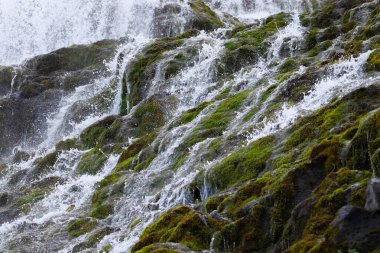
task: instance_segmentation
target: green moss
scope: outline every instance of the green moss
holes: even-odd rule
[[[268,98],[272,93],[278,86],[277,84],[273,85],[272,85],[269,87],[267,89],[261,96],[260,101],[260,103],[264,103],[266,102]]]
[[[210,213],[215,210],[218,210],[219,205],[222,203],[225,198],[225,196],[212,196],[208,198],[205,203],[205,207],[207,212]]]
[[[354,28],[356,27],[357,23],[355,20],[350,20],[351,13],[348,9],[343,15],[342,22],[342,30],[345,34],[346,33],[350,31]]]
[[[75,45],[68,48],[64,48],[54,51],[54,53],[44,55],[38,59],[36,69],[39,73],[43,75],[47,75],[55,71],[63,70],[70,71],[75,71],[80,69],[95,70],[101,70],[105,72],[106,68],[103,62],[108,60],[115,54],[117,43],[114,41],[109,40],[105,40],[89,45]]]
[[[295,177],[295,171],[291,171],[285,175],[277,184],[273,186],[273,192],[274,190],[273,196],[275,200],[274,206],[271,210],[270,215],[271,228],[274,238],[280,238],[281,234],[285,227],[287,221],[290,217],[292,209],[296,201],[294,200],[296,192]]]
[[[207,118],[201,121],[197,127],[193,131],[190,137],[185,140],[180,146],[180,152],[178,153],[177,160],[183,160],[187,155],[187,149],[200,142],[208,138],[218,137],[223,134],[228,125],[235,115],[237,110],[239,109],[248,95],[252,90],[247,90],[235,94],[223,100],[212,114]]]
[[[321,32],[319,40],[321,41],[332,40],[336,38],[340,35],[340,31],[338,27],[335,25],[331,25],[322,32]]]
[[[142,100],[145,84],[148,80],[151,73],[147,74],[147,69],[150,69],[161,57],[164,52],[172,50],[182,45],[184,38],[188,38],[196,35],[198,33],[194,30],[190,30],[176,37],[166,38],[157,40],[148,46],[143,50],[143,55],[136,59],[132,64],[130,70],[123,78],[123,88],[121,114],[125,116],[128,102],[131,107],[136,105]],[[127,94],[127,88],[129,82],[131,89],[130,94]],[[155,72],[155,69],[151,70]]]
[[[45,196],[45,192],[39,190],[35,190],[37,191],[34,191],[28,195],[21,198],[17,200],[17,203],[20,205],[24,205],[33,203],[43,199]]]
[[[118,166],[120,165],[131,158],[132,158],[139,154],[143,149],[148,147],[154,140],[157,135],[157,133],[155,132],[151,132],[142,137],[137,139],[124,150],[119,158],[118,165],[116,166],[121,167],[125,167],[123,166]],[[130,165],[130,161],[126,163]]]
[[[207,6],[203,1],[199,0],[195,0],[188,3],[193,10],[200,18],[194,20],[193,22],[195,27],[200,29],[203,30],[211,30],[217,28],[226,26],[224,24],[219,18],[216,13]]]
[[[49,154],[48,154],[42,158],[36,160],[34,169],[33,173],[33,177],[36,178],[37,178],[43,174],[51,170],[57,161],[59,154],[58,150],[53,152]]]
[[[196,107],[185,112],[182,115],[179,119],[175,120],[171,126],[171,128],[174,127],[178,127],[176,126],[187,124],[194,120],[207,106],[211,104],[211,102],[205,102],[203,103],[202,103]]]
[[[298,69],[298,65],[296,60],[293,58],[289,58],[284,61],[284,63],[278,68],[279,72],[283,74]]]
[[[60,142],[56,144],[55,149],[59,151],[66,151],[77,147],[76,141],[78,140],[74,139],[65,139],[67,140],[60,141]]]
[[[279,29],[285,27],[288,23],[290,16],[287,14],[282,12],[282,13],[277,14],[269,17],[265,20],[262,26],[257,29],[252,30],[249,26],[245,28],[241,28],[233,30],[232,33],[234,38],[240,38],[253,39],[252,43],[255,45],[261,45],[264,40],[269,37],[276,33]]]
[[[108,253],[112,250],[112,246],[110,245],[106,245],[102,248],[101,253]]]
[[[300,253],[319,252],[314,250],[317,249],[321,243],[321,239],[317,237],[309,236],[301,240],[300,240],[292,245],[290,249],[290,253]]]
[[[312,28],[309,32],[305,37],[307,49],[309,50],[313,49],[316,45],[317,44],[317,40],[316,37],[317,39],[318,29],[316,28]]]
[[[166,212],[144,230],[139,240],[132,249],[131,252],[136,252],[156,243],[174,242],[183,244],[193,250],[204,250],[209,248],[213,232],[221,228],[224,223],[207,216],[202,219],[201,214],[185,206],[180,206]],[[143,250],[142,252],[147,252]]]
[[[380,49],[379,49],[372,52],[367,61],[366,71],[380,71]]]
[[[166,80],[177,75],[181,70],[182,65],[176,62],[172,61],[171,61],[167,67],[166,67],[164,75]]]
[[[265,169],[267,161],[271,155],[274,142],[274,138],[270,136],[254,142],[247,147],[241,148],[229,156],[209,171],[207,177],[209,182],[218,190],[222,190],[237,183],[243,182],[256,177],[259,173]]]
[[[153,97],[146,101],[145,101],[138,106],[133,115],[135,119],[136,118],[139,129],[140,135],[151,133],[153,131],[157,128],[161,127],[165,122],[165,115],[163,101],[160,100]]]
[[[302,13],[299,18],[302,26],[304,27],[308,27],[310,24],[310,19],[309,15],[311,15],[307,12],[303,13]]]
[[[340,156],[339,158],[339,153],[342,147],[343,147],[343,143],[338,139],[334,138],[330,139],[324,140],[322,142],[318,144],[311,150],[310,157],[311,161],[316,160],[319,162],[322,162],[324,167],[327,171],[328,172],[332,171],[342,166]]]
[[[306,243],[312,247],[322,246],[322,248],[326,248],[328,246],[317,243],[319,238],[326,238],[331,223],[335,218],[336,214],[341,207],[348,204],[355,205],[364,206],[365,201],[363,201],[365,195],[363,189],[365,189],[368,181],[371,176],[371,172],[360,172],[346,168],[342,168],[337,171],[330,173],[322,182],[320,186],[312,193],[311,197],[314,203],[313,207],[311,210],[311,214],[305,226],[302,240],[293,245],[291,252],[298,252],[297,249],[302,249],[302,243]],[[360,182],[360,188],[354,187],[351,186],[358,184],[356,182]]]
[[[224,204],[223,211],[230,217],[236,219],[240,218],[244,212],[243,210],[246,204],[247,204],[253,200],[265,195],[274,190],[281,182],[288,171],[288,170],[279,169],[277,170],[271,171],[264,174],[255,180],[252,181],[240,188],[232,198],[230,198],[228,202]],[[220,207],[223,205],[218,205]]]
[[[94,148],[86,154],[84,156],[79,164],[77,168],[77,172],[80,174],[89,174],[94,175],[100,171],[103,167],[107,159],[107,157],[100,149],[96,148]]]
[[[107,133],[115,121],[115,117],[110,116],[103,119],[97,122],[86,129],[81,133],[80,138],[81,141],[86,148],[92,148],[98,145],[101,145],[104,137]]]
[[[109,215],[113,213],[113,206],[110,205],[110,204],[106,204],[104,205],[100,205],[94,208],[89,214],[89,216],[95,218],[100,219],[104,219],[108,217]]]
[[[247,65],[255,63],[259,58],[264,56],[267,52],[267,45],[265,45],[266,39],[273,35],[281,28],[287,25],[290,18],[289,14],[280,13],[269,17],[263,21],[263,25],[259,27],[245,26],[236,27],[232,32],[232,39],[225,43],[226,50],[225,54],[222,58],[219,67],[220,74],[227,75],[238,71]]]
[[[312,18],[311,23],[313,27],[324,28],[329,26],[333,24],[334,21],[340,18],[340,14],[337,9],[339,9],[335,6],[335,2],[331,0],[327,1],[322,7],[322,8],[314,12]]]
[[[373,172],[377,174],[379,173],[379,165],[370,161],[375,161],[377,151],[380,147],[380,111],[376,110],[363,117],[359,125],[359,129],[355,134],[352,140],[351,144],[351,148],[349,153],[348,166],[360,170],[367,170],[372,167]]]
[[[67,228],[68,231],[72,237],[77,237],[87,233],[91,231],[96,227],[97,223],[97,221],[93,219],[89,218],[82,218],[80,219],[74,220],[69,222],[69,224]]]
[[[195,133],[205,129],[210,129],[217,128],[220,130],[224,130],[227,125],[236,112],[240,107],[248,95],[252,91],[247,90],[238,93],[222,101],[218,107],[212,115],[208,118],[201,122],[199,127],[194,130]]]
[[[256,204],[251,208],[250,213],[243,217],[237,220],[229,226],[224,227],[221,231],[221,237],[217,242],[217,247],[221,252],[230,251],[227,249],[233,249],[234,252],[251,252],[257,249],[261,249],[263,244],[265,244],[265,221],[266,209],[264,205]]]

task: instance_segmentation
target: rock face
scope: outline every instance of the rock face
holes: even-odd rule
[[[0,67],[0,96],[9,96],[0,101],[0,107],[2,112],[0,115],[0,154],[3,156],[8,154],[16,146],[26,139],[32,145],[41,141],[42,136],[46,129],[47,125],[46,119],[49,114],[56,111],[59,105],[60,100],[65,93],[72,91],[76,88],[89,83],[97,77],[108,74],[103,62],[110,59],[114,56],[117,43],[116,41],[104,41],[88,46],[73,46],[69,48],[64,48],[48,54],[36,57],[27,61],[21,68],[14,71],[10,68]],[[11,95],[11,84],[14,77],[13,89]]]
[[[296,6],[289,1],[253,1],[231,2],[191,0],[187,1],[162,1],[154,11],[151,29],[153,39],[144,40],[145,45],[135,45],[139,38],[128,38],[117,41],[106,40],[89,45],[74,46],[33,58],[18,67],[0,67],[0,155],[7,159],[0,166],[0,182],[5,188],[0,191],[0,231],[5,231],[7,238],[0,236],[0,246],[10,251],[38,251],[55,252],[61,250],[72,252],[286,252],[290,253],[317,252],[377,252],[380,248],[380,109],[379,42],[380,5],[378,0],[305,1]],[[245,10],[243,18],[261,8],[263,2],[275,5],[268,10],[273,14],[244,24],[233,16],[241,7]],[[52,125],[57,128],[53,146],[23,150],[14,148],[25,142],[32,148],[46,139],[46,130]],[[104,63],[114,57],[117,68],[109,70]],[[48,115],[57,115],[58,124],[50,124]]]

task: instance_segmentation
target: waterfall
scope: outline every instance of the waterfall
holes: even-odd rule
[[[55,0],[40,0],[27,2],[19,0],[3,0],[0,5],[0,32],[2,35],[0,39],[0,65],[16,64],[27,58],[40,54],[46,53],[62,47],[66,47],[75,44],[84,44],[104,39],[115,39],[129,35],[134,36],[140,34],[144,34],[149,36],[152,13],[159,0],[127,1],[117,0],[93,1],[89,0],[83,1],[78,1],[72,0],[63,2],[59,2]]]
[[[207,3],[220,17],[227,13],[237,18],[243,23],[257,25],[269,16],[283,12],[290,13],[290,22],[269,37],[268,53],[222,80],[218,79],[218,63],[225,52],[229,34],[232,29],[231,23],[212,32],[202,31],[182,43],[179,47],[165,53],[157,61],[157,70],[153,74],[144,97],[148,98],[158,94],[167,94],[178,99],[171,117],[160,129],[150,147],[157,147],[157,154],[144,170],[137,172],[131,171],[126,177],[121,197],[115,200],[114,213],[99,223],[114,229],[91,247],[99,252],[107,246],[112,245],[111,252],[128,252],[138,240],[143,230],[162,213],[179,204],[196,206],[196,201],[191,194],[191,185],[199,173],[205,174],[200,195],[203,201],[211,194],[207,179],[207,171],[224,157],[219,157],[208,160],[202,156],[216,138],[204,138],[186,150],[187,154],[177,168],[173,169],[175,158],[185,141],[192,138],[194,130],[223,103],[217,96],[224,93],[247,92],[245,99],[223,131],[223,136],[243,135],[245,145],[289,127],[300,117],[313,113],[336,97],[340,98],[361,87],[367,87],[378,81],[378,77],[368,78],[362,70],[373,50],[369,50],[354,57],[342,58],[323,69],[321,76],[297,103],[279,102],[279,106],[269,116],[266,111],[292,78],[305,73],[307,68],[301,65],[282,83],[274,77],[287,58],[298,56],[306,29],[302,27],[299,16],[303,11],[302,0],[230,0],[226,1],[208,0]],[[14,148],[14,153],[20,150],[29,152],[29,158],[15,163],[7,159],[5,172],[0,178],[0,191],[20,191],[40,181],[59,178],[52,191],[28,207],[28,212],[22,213],[10,221],[0,224],[0,248],[15,247],[17,251],[25,238],[33,239],[28,244],[27,252],[72,252],[75,246],[86,241],[86,234],[73,238],[68,238],[66,231],[67,224],[76,218],[85,216],[98,183],[111,174],[118,163],[121,154],[104,154],[105,161],[100,171],[93,175],[77,175],[76,169],[89,150],[74,148],[60,152],[50,171],[36,178],[10,185],[13,175],[31,172],[37,161],[53,152],[60,141],[79,137],[84,130],[105,117],[119,114],[123,92],[132,93],[129,82],[127,91],[123,90],[123,79],[128,73],[132,64],[158,36],[154,28],[156,12],[166,4],[176,4],[181,11],[176,14],[175,26],[168,25],[162,34],[177,35],[186,29],[186,19],[191,11],[186,1],[134,0],[91,0],[79,1],[35,0],[31,1],[11,0],[0,0],[0,65],[14,65],[17,70],[24,67],[25,60],[60,48],[78,44],[87,44],[106,39],[121,39],[117,46],[115,57],[106,62],[107,73],[61,96],[58,109],[46,115],[46,130],[41,141],[37,144],[26,141]],[[81,104],[91,104],[91,99],[104,93],[109,92],[110,103],[104,108],[94,105],[83,115],[76,115],[76,107]],[[164,70],[179,55],[191,50],[191,60],[173,76],[167,77]],[[174,125],[175,120],[188,110],[210,101],[193,120],[184,124]],[[127,114],[120,120],[126,120],[133,116],[139,105],[126,104]],[[15,69],[13,75],[11,93],[15,92],[18,73]],[[284,56],[281,51],[286,41],[289,47],[288,55]],[[263,94],[272,86],[273,90],[263,102]],[[253,107],[257,107],[256,113],[248,117]],[[134,143],[132,139],[121,148]]]

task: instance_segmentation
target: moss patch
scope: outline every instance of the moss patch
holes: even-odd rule
[[[82,218],[80,219],[79,219],[71,221],[70,222],[67,228],[68,231],[72,237],[77,237],[87,233],[91,231],[96,227],[97,223],[97,221],[93,219],[89,218]]]

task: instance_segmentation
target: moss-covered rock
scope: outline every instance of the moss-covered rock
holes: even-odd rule
[[[9,94],[11,90],[11,84],[13,77],[13,73],[14,69],[11,67],[6,67],[0,66],[0,96],[4,96]]]
[[[164,52],[169,51],[175,49],[183,44],[183,39],[191,37],[196,35],[198,33],[194,30],[190,30],[176,37],[161,39],[157,40],[148,46],[143,50],[142,55],[132,62],[130,69],[126,74],[123,79],[121,114],[124,115],[127,113],[127,105],[134,106],[144,99],[144,95],[149,88],[149,81],[153,78],[156,71],[154,64],[159,60]],[[128,95],[127,88],[128,85],[130,85],[130,92]]]
[[[107,157],[101,149],[95,148],[90,151],[84,155],[76,170],[79,174],[89,174],[94,175],[100,171],[103,167],[103,166],[107,159]]]
[[[109,116],[95,123],[83,131],[80,136],[80,139],[83,144],[86,148],[92,148],[98,145],[101,145],[103,141],[104,137],[104,136],[109,130],[111,126],[115,121],[117,117],[111,116]]]
[[[225,43],[226,51],[221,60],[218,67],[219,75],[227,75],[240,70],[244,66],[256,63],[260,57],[265,56],[268,46],[265,42],[269,37],[273,35],[281,28],[287,25],[290,18],[290,16],[284,13],[282,13],[271,16],[264,20],[263,25],[259,27],[251,26],[249,25],[235,28],[232,32],[232,39]]]
[[[371,54],[368,59],[367,64],[366,70],[369,71],[380,71],[380,50],[377,50],[372,53]]]
[[[160,243],[171,242],[180,243],[188,247],[193,250],[204,250],[209,248],[213,232],[220,228],[224,223],[209,216],[205,216],[200,213],[195,211],[190,208],[183,206],[179,206],[168,211],[144,230],[140,239],[134,246],[131,251],[136,252],[155,243]]]
[[[269,136],[259,140],[247,147],[241,148],[225,159],[209,171],[207,175],[208,180],[216,189],[221,190],[233,185],[234,184],[246,181],[255,177],[262,171],[265,169],[267,160],[268,160],[272,152],[274,141],[273,137]]]
[[[32,174],[33,178],[37,178],[44,174],[44,173],[48,173],[53,167],[57,161],[59,154],[59,152],[57,151],[53,151],[55,152],[50,153],[45,156],[41,158],[36,160],[34,164],[34,168]]]
[[[189,5],[196,15],[195,16],[190,22],[191,23],[191,27],[201,30],[209,31],[217,29],[225,26],[216,13],[208,6],[201,0],[193,0],[189,2]]]
[[[67,48],[60,49],[49,54],[44,55],[36,58],[27,62],[27,66],[29,67],[41,75],[47,75],[51,74],[56,71],[73,71],[86,68],[94,70],[97,69],[105,68],[103,62],[110,59],[115,53],[117,45],[116,41],[109,40],[105,40],[89,45],[77,45]]]
[[[91,231],[96,227],[97,223],[97,221],[93,219],[89,218],[81,218],[79,219],[73,220],[69,222],[69,224],[67,228],[68,231],[72,237],[77,237],[87,233]]]
[[[103,204],[105,205],[100,205],[95,207],[89,214],[89,216],[95,218],[100,219],[104,219],[108,217],[109,215],[113,213],[113,206],[109,204]]]

